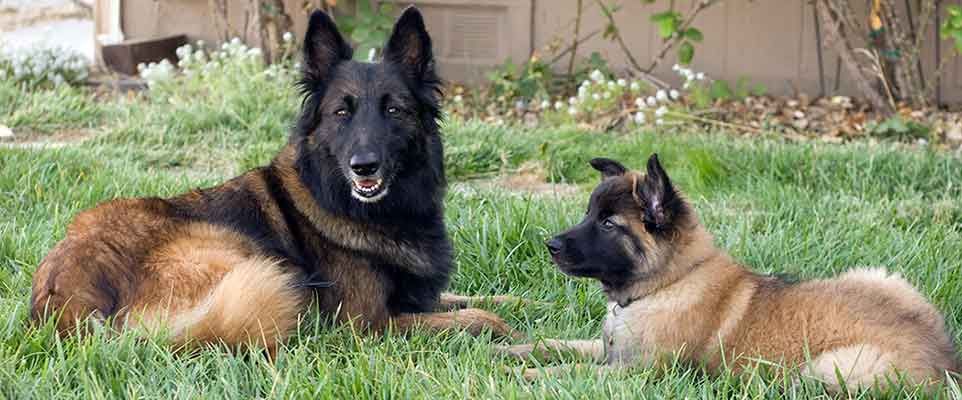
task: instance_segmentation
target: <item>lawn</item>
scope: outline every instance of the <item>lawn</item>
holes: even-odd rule
[[[0,82],[0,122],[40,139],[65,131],[80,131],[91,139],[57,148],[0,148],[0,397],[7,398],[570,398],[752,398],[809,397],[824,393],[810,382],[799,386],[755,376],[707,376],[679,365],[659,377],[645,370],[599,376],[590,371],[530,383],[504,369],[523,365],[493,354],[490,337],[474,338],[458,332],[368,338],[342,327],[326,328],[311,314],[273,364],[260,353],[235,354],[218,347],[190,356],[172,354],[161,341],[127,335],[59,340],[48,327],[29,328],[27,313],[32,273],[43,256],[62,236],[73,214],[104,200],[127,196],[173,195],[195,187],[213,185],[248,168],[266,162],[281,145],[298,103],[292,87],[252,79],[231,83],[236,89],[203,96],[188,92],[96,102],[87,91],[69,89],[31,93]],[[810,278],[829,276],[857,266],[884,266],[901,273],[944,311],[957,343],[962,336],[962,159],[945,153],[887,143],[830,145],[813,142],[792,143],[776,138],[737,138],[722,132],[697,132],[685,127],[605,133],[582,131],[576,128],[529,129],[491,126],[471,121],[448,121],[444,127],[448,173],[452,184],[447,197],[447,221],[457,252],[453,291],[463,294],[511,294],[541,301],[541,305],[492,307],[529,337],[589,338],[599,334],[605,299],[596,283],[564,277],[551,264],[541,241],[579,220],[598,175],[586,165],[593,156],[615,157],[638,169],[652,152],[658,152],[669,173],[694,203],[719,245],[756,271]],[[491,180],[524,167],[538,170],[564,190],[532,192],[500,189]]]

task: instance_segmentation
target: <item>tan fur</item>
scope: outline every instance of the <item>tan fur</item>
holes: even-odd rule
[[[163,308],[145,311],[143,316],[134,316],[145,321],[153,320],[154,326],[167,330],[175,342],[185,344],[219,342],[234,344],[253,344],[266,349],[272,353],[297,326],[298,318],[305,304],[305,292],[292,287],[294,276],[280,271],[276,262],[254,258],[240,263],[224,274],[216,285],[203,298],[186,308]]]
[[[657,272],[620,290],[607,292],[610,301],[601,340],[589,345],[579,342],[548,340],[539,345],[502,346],[499,351],[517,358],[548,350],[574,350],[613,366],[659,366],[675,357],[694,365],[704,365],[713,373],[726,367],[738,370],[753,367],[761,359],[800,369],[804,375],[826,383],[830,390],[841,390],[840,375],[848,388],[884,386],[887,379],[897,380],[896,372],[914,384],[934,384],[942,381],[947,371],[959,372],[957,354],[938,310],[905,280],[882,269],[855,269],[835,278],[788,284],[771,277],[754,274],[714,246],[714,240],[693,215],[676,223],[681,225],[676,234],[666,239],[655,238],[640,220],[640,211],[618,214],[616,222],[630,227],[631,234],[644,244],[646,260],[639,260],[639,269]],[[620,178],[626,187],[637,188],[637,173],[628,173]]]

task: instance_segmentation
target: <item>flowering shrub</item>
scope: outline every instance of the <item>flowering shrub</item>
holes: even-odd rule
[[[63,47],[41,47],[5,52],[0,51],[0,80],[11,79],[16,82],[25,84],[31,88],[41,86],[58,86],[64,84],[72,84],[86,79],[88,72],[88,61],[79,53],[71,49]]]
[[[672,113],[677,114],[684,111],[684,93],[700,84],[707,79],[704,75],[676,65],[675,69],[685,80],[681,91],[677,89],[664,89],[654,90],[640,80],[611,79],[598,69],[590,73],[590,79],[583,81],[578,87],[576,96],[571,96],[565,101],[558,100],[553,105],[554,112],[564,112],[571,121],[591,125],[610,127],[627,123],[638,125],[662,125]]]
[[[159,62],[138,65],[139,76],[145,80],[151,89],[149,96],[171,100],[191,96],[234,85],[266,81],[293,83],[296,65],[289,58],[267,66],[263,59],[261,49],[251,48],[242,43],[239,38],[235,38],[216,49],[210,50],[203,41],[185,45],[176,50],[178,61],[176,65],[165,59]],[[286,32],[283,36],[285,44],[284,54],[292,54],[294,43],[292,34]]]

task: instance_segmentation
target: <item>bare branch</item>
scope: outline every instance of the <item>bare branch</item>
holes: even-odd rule
[[[854,57],[856,48],[844,34],[842,17],[832,11],[832,0],[818,0],[815,4],[824,24],[827,42],[832,43],[846,68],[850,73],[858,89],[862,92],[877,111],[885,113],[893,111],[880,92],[864,74],[858,62]]]

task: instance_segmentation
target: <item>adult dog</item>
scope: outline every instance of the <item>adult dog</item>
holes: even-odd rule
[[[904,279],[880,269],[855,269],[836,278],[794,283],[752,273],[714,245],[713,238],[700,223],[693,208],[674,187],[655,154],[648,161],[647,174],[628,171],[622,164],[610,159],[593,159],[590,164],[604,176],[591,196],[584,221],[545,243],[556,265],[568,275],[598,279],[610,301],[601,339],[576,341],[547,340],[537,344],[502,347],[503,352],[525,358],[533,352],[555,354],[557,349],[575,351],[611,366],[664,366],[676,359],[716,372],[727,365],[737,371],[766,360],[801,369],[802,374],[823,381],[832,390],[883,385],[901,378],[912,384],[938,383],[948,371],[961,371],[955,348],[945,328],[942,314]],[[526,370],[528,378],[539,376],[542,370]]]
[[[438,329],[461,328],[476,333],[487,327],[498,335],[510,335],[511,329],[493,314],[475,309],[434,313],[440,306],[463,306],[469,298],[441,295],[453,270],[452,251],[443,220],[444,169],[441,137],[438,129],[440,82],[435,71],[430,39],[418,9],[408,8],[396,23],[379,63],[351,62],[352,51],[326,13],[314,12],[304,42],[302,87],[304,96],[302,110],[288,142],[268,166],[256,168],[219,186],[167,199],[149,198],[112,200],[77,215],[64,237],[43,260],[34,277],[30,311],[35,321],[55,317],[61,334],[85,329],[89,322],[110,323],[113,328],[136,326],[166,329],[176,343],[224,342],[230,345],[258,344],[272,351],[294,328],[312,296],[321,311],[377,332],[393,325],[401,331],[417,325]]]

